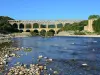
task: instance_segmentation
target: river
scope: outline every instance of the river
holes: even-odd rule
[[[99,75],[100,73],[100,38],[96,37],[97,38],[83,37],[73,37],[60,36],[56,37],[45,38],[41,37],[29,37],[15,38],[11,39],[14,41],[12,44],[13,47],[20,47],[18,48],[25,47],[23,48],[28,47],[32,49],[32,51],[30,52],[24,52],[23,50],[17,51],[14,52],[20,55],[23,54],[20,58],[14,57],[12,59],[8,64],[9,66],[9,68],[13,66],[18,62],[26,64],[33,64],[37,63],[37,59],[39,55],[41,55],[45,57],[52,58],[53,60],[54,61],[47,66],[48,69],[51,68],[54,70],[58,71],[59,74],[57,75]],[[81,65],[83,64],[86,63],[88,66],[85,67]],[[43,64],[45,63],[40,63]],[[50,74],[52,75],[52,73]],[[41,75],[43,75],[42,73]]]

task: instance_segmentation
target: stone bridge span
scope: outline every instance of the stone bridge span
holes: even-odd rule
[[[43,30],[46,31],[46,32],[51,30],[52,31],[56,34],[60,29],[61,28],[64,26],[65,26],[66,23],[71,23],[71,24],[75,22],[79,22],[82,20],[8,20],[11,25],[12,25],[17,29],[22,32],[26,32],[35,31],[39,32]]]

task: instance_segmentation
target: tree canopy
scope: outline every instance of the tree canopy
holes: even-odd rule
[[[88,20],[84,20],[79,22],[74,22],[73,24],[67,23],[66,22],[65,26],[61,29],[65,31],[72,30],[70,31],[75,31],[79,30],[80,31],[84,30],[84,25],[85,27],[88,23]]]
[[[87,18],[89,19],[93,19],[98,18],[96,19],[100,18],[100,15],[91,15]]]
[[[100,33],[100,18],[99,18],[93,22],[93,28],[95,32]]]
[[[12,25],[9,24],[8,20],[15,20],[7,16],[0,16],[0,33],[7,33],[12,32],[17,30],[15,29],[14,29]]]

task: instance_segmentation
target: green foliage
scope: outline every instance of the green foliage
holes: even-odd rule
[[[30,32],[31,36],[35,36],[39,35],[39,34],[33,31]]]
[[[40,33],[41,36],[45,36],[46,35],[46,31],[44,30],[43,29]]]
[[[67,31],[71,30],[74,31],[79,30],[78,24],[76,23],[72,23],[74,24],[69,24],[64,26],[62,29],[62,30]]]
[[[87,18],[89,19],[100,18],[100,15],[91,15]]]
[[[78,25],[83,26],[87,26],[88,24],[88,20],[84,20],[78,23],[80,24]]]
[[[0,16],[0,33],[5,33],[18,32],[18,30],[11,25],[9,24],[8,20],[13,20],[13,19],[7,16]]]
[[[26,28],[31,28],[31,24],[26,24]]]
[[[47,32],[47,36],[54,36],[54,33],[49,31]]]
[[[76,24],[76,22],[72,24],[68,23],[66,23],[64,27],[63,26],[62,30],[67,31],[72,30],[70,31],[75,31],[79,30],[80,31],[84,30],[84,25],[85,27],[88,23],[88,20],[84,20],[80,22],[77,22]]]
[[[64,26],[61,24],[57,24],[57,28],[62,28]]]
[[[95,32],[100,33],[100,18],[99,18],[93,22],[93,28]]]
[[[25,48],[24,51],[27,52],[31,52],[32,50],[32,48]]]
[[[46,28],[46,25],[41,24],[41,28]]]
[[[39,28],[39,25],[36,23],[34,23],[33,26],[33,28]]]
[[[48,25],[48,28],[55,28],[55,25]]]
[[[83,32],[76,32],[73,34],[78,35],[87,35]]]

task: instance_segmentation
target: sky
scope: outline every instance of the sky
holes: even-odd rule
[[[83,20],[84,19],[88,19],[88,16],[91,15],[95,14],[100,15],[100,0],[0,0],[0,16],[8,16],[17,20],[57,20],[70,19],[74,19],[78,20],[79,19]]]

